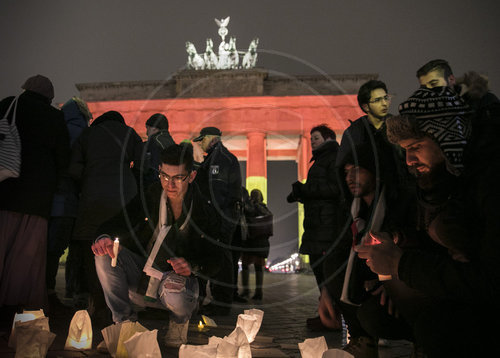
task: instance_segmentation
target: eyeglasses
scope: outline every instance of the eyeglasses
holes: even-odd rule
[[[382,97],[378,97],[368,102],[371,103],[379,103],[384,100],[384,101],[388,102],[391,101],[392,96],[390,95],[386,95]]]
[[[179,185],[183,182],[189,177],[189,173],[185,175],[180,175],[170,176],[167,174],[163,172],[160,172],[159,177],[162,180],[166,182],[166,183],[171,182],[175,185]]]

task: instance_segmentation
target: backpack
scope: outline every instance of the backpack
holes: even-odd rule
[[[11,103],[2,119],[0,119],[0,182],[10,177],[15,178],[19,177],[21,164],[21,142],[15,121],[17,108],[18,97],[15,97]],[[14,111],[11,122],[9,123],[8,115],[14,105]]]

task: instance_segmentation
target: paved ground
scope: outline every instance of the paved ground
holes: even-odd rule
[[[265,311],[262,325],[256,340],[251,346],[253,357],[301,357],[297,344],[308,338],[324,336],[330,348],[340,348],[342,344],[342,332],[309,332],[305,325],[306,318],[315,316],[317,299],[319,294],[313,276],[309,274],[267,274],[265,276],[264,300],[259,303],[253,302],[246,304],[235,304],[231,311],[231,315],[223,317],[212,317],[219,326],[207,332],[198,332],[196,326],[198,319],[192,319],[188,336],[189,344],[206,344],[210,336],[225,337],[235,328],[238,314],[243,313],[243,309],[256,308]],[[64,315],[50,320],[50,328],[57,336],[48,353],[47,357],[109,357],[109,355],[100,353],[95,349],[98,343],[102,341],[101,327],[93,326],[94,335],[93,350],[82,352],[63,351],[68,331],[71,315]],[[148,329],[159,329],[158,336],[163,357],[178,357],[177,350],[165,348],[162,343],[167,328],[166,321],[160,317],[153,317],[145,315],[139,315],[139,322]],[[407,341],[390,342],[389,346],[379,348],[379,354],[381,358],[409,357],[411,346]],[[15,357],[15,352],[7,347],[8,336],[2,336],[0,340],[0,357]],[[63,292],[61,281],[58,276],[58,292]]]

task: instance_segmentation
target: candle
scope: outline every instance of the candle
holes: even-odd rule
[[[112,258],[111,265],[112,267],[116,267],[117,261],[118,252],[119,248],[119,240],[117,236],[114,241],[113,248],[113,250],[114,258]]]
[[[202,321],[200,319],[198,326],[197,325],[199,332],[200,330],[200,332],[204,330],[204,325]]]

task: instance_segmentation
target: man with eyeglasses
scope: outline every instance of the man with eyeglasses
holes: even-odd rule
[[[104,234],[100,235],[92,247],[95,256],[96,268],[113,321],[117,323],[128,320],[137,321],[137,314],[132,307],[132,303],[144,307],[167,309],[170,317],[168,333],[165,337],[165,344],[170,347],[177,347],[187,342],[187,332],[190,317],[197,307],[199,290],[197,276],[206,277],[214,275],[219,268],[222,254],[218,246],[214,244],[219,236],[220,221],[213,206],[204,197],[193,182],[196,176],[193,166],[193,157],[192,148],[185,144],[174,144],[162,151],[159,172],[160,182],[152,184],[143,196],[139,194],[125,208],[123,212],[101,226],[99,232]],[[113,255],[114,237],[119,238],[119,251],[115,267],[111,266]]]
[[[374,153],[374,157],[377,162],[374,166],[376,170],[375,173],[378,181],[382,180],[389,186],[393,183],[399,183],[400,179],[409,177],[407,176],[404,165],[404,159],[401,150],[387,140],[385,120],[390,116],[389,109],[391,101],[391,97],[384,82],[377,80],[370,80],[362,85],[359,90],[357,98],[358,104],[365,115],[352,122],[343,134],[336,162],[337,167],[342,163],[347,156],[354,150],[355,146],[363,144],[371,146]],[[381,164],[388,169],[383,172],[380,169]],[[344,188],[346,193],[348,193],[347,188]]]
[[[221,232],[220,241],[225,252],[224,259],[221,263],[221,269],[218,274],[210,279],[210,285],[213,301],[201,308],[203,313],[209,315],[228,315],[233,301],[235,280],[233,276],[233,266],[230,247],[235,229],[239,220],[241,197],[241,176],[239,163],[237,159],[223,144],[221,140],[222,133],[217,127],[205,127],[200,132],[199,136],[192,140],[200,143],[200,147],[207,154],[199,167],[196,181],[201,191],[214,205],[221,218]]]

